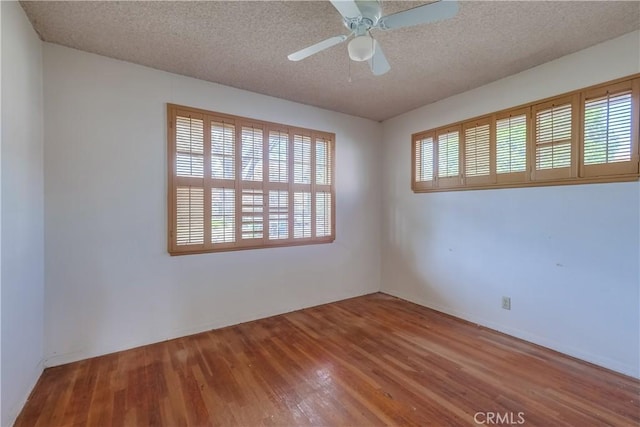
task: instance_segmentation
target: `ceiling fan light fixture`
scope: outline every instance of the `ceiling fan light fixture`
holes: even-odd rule
[[[371,37],[366,34],[364,35],[358,36],[351,40],[348,44],[348,51],[350,59],[354,61],[360,62],[369,60],[374,54],[376,45],[376,41]]]

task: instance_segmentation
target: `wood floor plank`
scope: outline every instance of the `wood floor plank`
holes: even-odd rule
[[[501,424],[517,421],[520,413],[527,426],[640,426],[640,381],[384,294],[373,294],[65,365],[45,370],[17,421],[15,427],[34,426],[263,426],[476,425],[474,417],[477,412],[501,414]]]

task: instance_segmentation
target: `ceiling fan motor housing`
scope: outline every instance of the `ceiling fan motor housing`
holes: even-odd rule
[[[356,0],[356,3],[361,13],[361,16],[355,17],[344,18],[344,23],[346,27],[355,32],[356,36],[364,34],[377,24],[381,17],[382,8],[380,2],[377,0],[362,0],[360,1]]]

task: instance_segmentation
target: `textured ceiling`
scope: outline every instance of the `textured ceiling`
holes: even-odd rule
[[[288,54],[329,37],[347,33],[339,14],[328,1],[134,2],[23,2],[22,6],[42,40],[175,73],[376,120],[384,120],[415,108],[487,83],[640,28],[640,2],[596,1],[545,2],[463,1],[455,18],[437,23],[389,31],[376,30],[373,34],[383,48],[392,68],[386,75],[374,77],[366,63],[349,62],[345,43],[298,62],[287,61]],[[429,2],[402,2],[384,1],[383,15],[403,10]]]

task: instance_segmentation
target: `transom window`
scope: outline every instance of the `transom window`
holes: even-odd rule
[[[638,142],[639,118],[640,79],[637,75],[503,111],[418,133],[412,136],[412,189],[416,192],[565,184],[637,180],[640,172]]]

